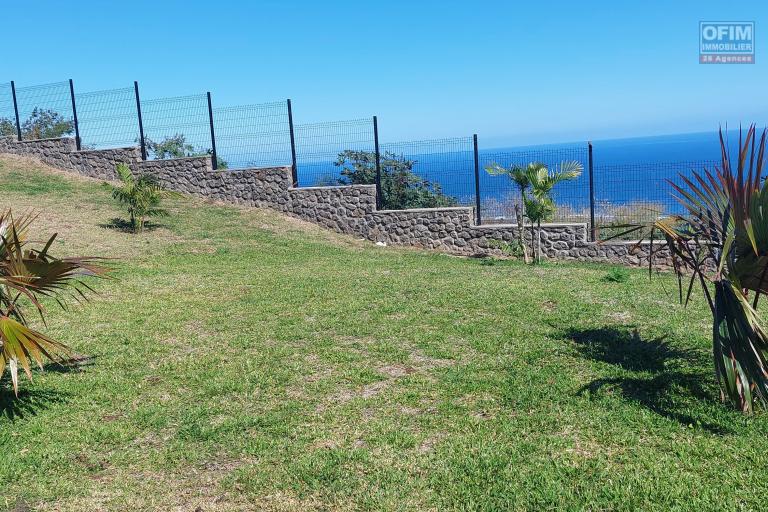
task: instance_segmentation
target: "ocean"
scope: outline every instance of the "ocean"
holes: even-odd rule
[[[651,210],[664,214],[681,212],[679,204],[673,196],[669,180],[683,187],[680,175],[690,176],[693,170],[711,169],[722,160],[718,132],[706,132],[592,141],[592,153],[594,197],[597,216],[608,222],[621,220],[638,221],[647,217]],[[505,165],[512,163],[523,164],[527,161],[541,161],[554,169],[564,160],[576,160],[582,163],[585,171],[577,180],[560,184],[556,190],[555,197],[560,209],[559,219],[566,220],[575,217],[583,220],[590,204],[589,157],[587,142],[518,147],[497,148],[480,151],[480,162],[498,159]],[[509,180],[480,173],[481,207],[488,211],[487,215],[504,217],[509,214],[503,208],[493,208],[497,201],[506,202],[515,190]],[[731,130],[725,134],[729,140],[730,151],[735,158],[739,132]],[[445,192],[460,194],[462,203],[466,203],[469,197],[450,185]]]
[[[668,180],[681,185],[680,174],[690,175],[691,171],[718,166],[721,157],[718,132],[706,132],[592,141],[594,199],[598,220],[609,223],[639,221],[658,215],[679,212],[680,208],[673,196]],[[507,167],[512,164],[524,165],[538,160],[554,170],[562,161],[575,160],[582,163],[584,171],[578,179],[558,185],[554,196],[559,209],[555,220],[587,220],[590,204],[589,155],[587,142],[479,149],[481,210],[485,220],[503,222],[512,219],[512,206],[518,195],[515,186],[506,176],[491,176],[484,168],[494,162]],[[474,153],[471,139],[453,139],[449,141],[427,141],[419,143],[382,144],[381,150],[412,161],[414,173],[440,188],[443,193],[453,197],[462,205],[475,205]],[[315,161],[303,163],[299,160],[299,178],[302,185],[313,184],[313,179],[326,183],[339,168]],[[738,145],[739,130],[731,130],[725,134],[729,140],[730,153],[734,156]]]
[[[618,217],[627,217],[627,221],[648,216],[638,210],[652,210],[670,214],[680,210],[667,179],[682,185],[679,175],[718,165],[721,156],[718,132],[705,132],[592,141],[594,199],[598,216],[607,221],[619,221]],[[512,211],[511,204],[518,198],[516,189],[507,176],[492,176],[484,168],[494,163],[507,167],[513,164],[524,165],[538,160],[554,170],[565,160],[579,160],[585,171],[577,180],[560,184],[555,193],[558,210],[557,220],[584,220],[590,207],[589,156],[587,141],[555,144],[479,149],[480,177],[480,203],[484,218],[497,221],[509,220]],[[381,147],[382,159],[388,154],[413,162],[413,172],[456,200],[461,205],[475,205],[474,152],[471,138],[399,143],[383,143]],[[314,155],[303,158],[300,150],[298,169],[300,186],[327,185],[337,179],[341,168],[333,164],[335,149],[324,159]],[[732,154],[738,146],[738,130],[726,132]]]

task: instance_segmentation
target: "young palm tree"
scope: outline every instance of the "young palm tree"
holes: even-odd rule
[[[518,239],[523,251],[525,264],[529,263],[528,251],[524,232],[525,227],[523,210],[526,199],[526,191],[530,186],[530,182],[525,167],[517,165],[513,165],[508,169],[496,163],[492,163],[484,169],[491,175],[506,175],[514,182],[520,195],[520,201],[514,205],[515,214],[518,227]]]
[[[168,194],[152,175],[142,175],[137,178],[133,175],[128,165],[121,163],[116,165],[116,173],[121,183],[117,186],[108,184],[112,191],[112,197],[126,205],[130,218],[130,223],[135,233],[141,232],[145,224],[145,217],[168,215],[168,211],[159,207],[162,198]]]
[[[738,161],[734,170],[727,146],[720,132],[721,166],[694,173],[691,179],[681,175],[684,187],[669,181],[686,213],[664,218],[653,223],[650,233],[652,248],[655,231],[660,231],[666,240],[680,284],[680,297],[683,301],[683,278],[690,279],[684,301],[688,303],[694,283],[698,282],[706,298],[713,317],[713,350],[714,364],[723,399],[729,399],[734,406],[745,413],[752,413],[755,400],[768,405],[768,337],[756,310],[760,294],[768,294],[768,187],[762,175],[765,161],[766,134],[764,130],[757,147],[754,124],[748,129],[744,142],[740,133]],[[635,225],[627,233],[643,228]]]
[[[558,169],[554,171],[549,171],[545,164],[538,162],[529,163],[525,171],[531,190],[531,195],[523,194],[526,215],[532,223],[536,225],[536,262],[541,263],[541,222],[550,219],[557,209],[552,195],[555,186],[560,183],[578,178],[583,170],[582,164],[576,161],[566,161],[561,163]]]
[[[28,214],[17,218],[8,210],[0,213],[0,377],[9,366],[14,390],[18,395],[18,370],[20,365],[31,380],[31,362],[37,363],[41,370],[44,358],[56,361],[63,361],[71,355],[70,350],[64,345],[29,327],[26,310],[32,307],[43,317],[45,309],[40,300],[46,297],[51,298],[64,308],[66,296],[65,291],[70,290],[69,295],[78,301],[85,298],[84,291],[92,289],[80,279],[87,276],[102,276],[107,269],[97,264],[98,258],[55,258],[48,253],[56,235],[51,236],[42,249],[30,249],[27,233],[34,216]]]

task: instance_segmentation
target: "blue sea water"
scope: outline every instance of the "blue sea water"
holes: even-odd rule
[[[592,141],[593,185],[594,197],[598,213],[619,207],[631,205],[636,208],[653,208],[669,213],[679,211],[679,206],[673,195],[669,180],[682,186],[680,175],[690,176],[693,170],[712,169],[721,159],[719,133],[707,132]],[[513,147],[479,151],[481,162],[499,158],[505,166],[511,163],[524,164],[528,161],[541,161],[555,169],[563,160],[576,160],[582,163],[585,172],[577,180],[560,184],[555,195],[560,207],[573,212],[583,212],[590,206],[589,156],[587,142],[520,147]],[[509,180],[481,173],[481,201],[483,205],[506,198],[515,190]],[[738,146],[738,131],[725,132],[732,153]],[[450,187],[445,191],[459,193],[457,189]]]
[[[672,193],[668,180],[682,185],[679,175],[690,175],[692,170],[712,169],[721,159],[719,136],[717,132],[708,132],[592,141],[592,151],[594,196],[598,216],[611,216],[617,208],[651,208],[667,213],[679,211],[679,206]],[[492,176],[483,169],[494,162],[506,167],[514,164],[524,165],[538,160],[554,170],[562,161],[575,160],[582,163],[585,171],[576,181],[559,184],[555,197],[563,218],[583,218],[590,204],[589,153],[587,142],[483,149],[479,150],[481,208],[486,218],[503,220],[512,214],[509,206],[517,197],[517,191],[507,176]],[[471,139],[457,139],[448,142],[428,141],[421,143],[383,144],[381,149],[414,161],[414,173],[439,186],[442,192],[456,198],[460,204],[475,205],[474,153]],[[317,162],[299,163],[300,183],[309,185],[322,174],[327,182],[328,167]],[[732,130],[724,133],[733,156],[738,146],[739,132]]]

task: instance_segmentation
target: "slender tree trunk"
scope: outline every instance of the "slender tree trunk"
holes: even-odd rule
[[[518,239],[523,252],[524,257],[524,261],[527,265],[529,263],[529,259],[528,254],[527,245],[525,241],[525,235],[524,231],[525,227],[524,222],[524,217],[522,213],[521,205],[515,205],[515,213],[517,221],[518,229]]]
[[[541,257],[541,221],[539,220],[537,224],[537,229],[536,233],[537,235],[537,263],[541,263],[542,258]]]
[[[535,225],[533,221],[531,221],[529,226],[530,226],[529,230],[530,234],[530,249],[531,259],[532,263],[535,263],[536,259],[535,233]]]

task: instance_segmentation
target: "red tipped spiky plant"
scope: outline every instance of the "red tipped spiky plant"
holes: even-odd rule
[[[25,310],[32,306],[43,317],[45,310],[41,300],[45,297],[51,298],[64,308],[66,292],[77,301],[85,297],[84,292],[91,289],[81,278],[88,276],[102,276],[107,270],[96,263],[99,258],[55,258],[48,253],[57,235],[52,235],[41,249],[33,249],[29,247],[30,242],[27,237],[28,229],[35,217],[29,214],[16,217],[8,210],[0,213],[0,377],[9,367],[14,390],[18,395],[18,370],[20,366],[31,380],[31,364],[35,363],[42,369],[43,360],[62,361],[72,356],[68,347],[29,327]]]
[[[765,160],[766,132],[757,140],[754,124],[747,131],[745,137],[739,136],[739,151],[735,169],[721,131],[720,138],[722,161],[719,167],[693,172],[692,177],[680,176],[683,186],[671,183],[684,210],[683,214],[666,217],[656,221],[651,227],[652,255],[657,254],[661,247],[653,247],[654,233],[661,232],[666,240],[681,287],[680,295],[683,300],[683,283],[688,280],[684,303],[688,301],[697,282],[705,295],[713,316],[713,353],[715,370],[723,398],[745,413],[751,413],[756,402],[768,406],[768,337],[757,312],[760,295],[768,293],[768,187],[763,175]]]

